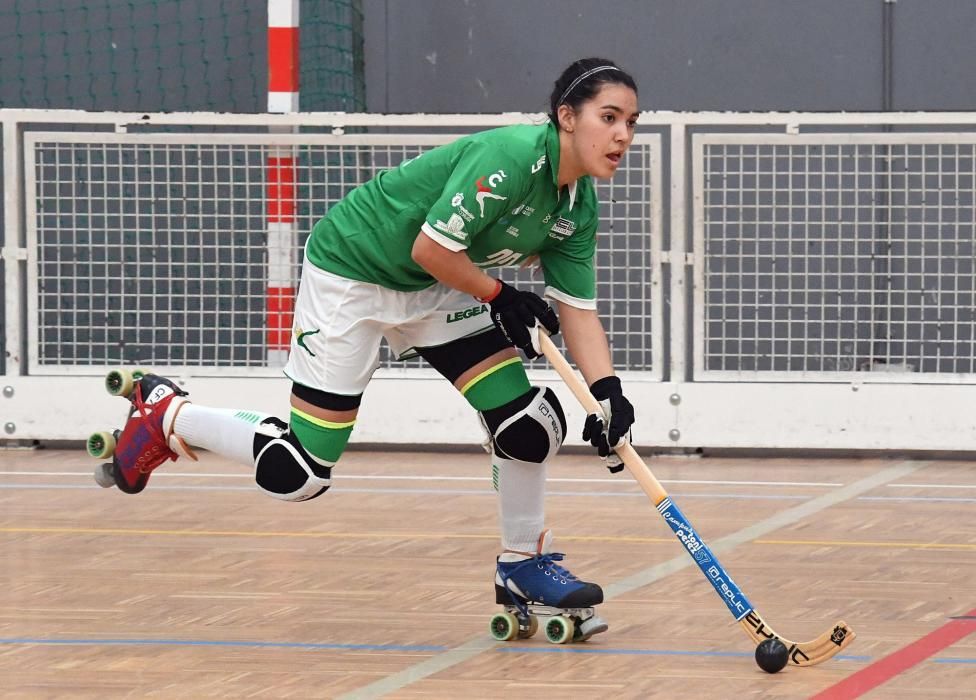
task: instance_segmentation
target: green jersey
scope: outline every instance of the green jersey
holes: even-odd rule
[[[433,285],[437,281],[410,257],[415,238],[421,232],[452,251],[464,250],[475,265],[484,268],[515,266],[537,255],[546,281],[546,295],[580,308],[595,308],[594,258],[598,208],[594,186],[587,176],[560,190],[557,184],[559,137],[554,124],[542,125],[515,125],[477,133],[431,150],[384,172],[350,192],[315,225],[305,249],[309,262],[331,273],[401,291],[417,291]]]

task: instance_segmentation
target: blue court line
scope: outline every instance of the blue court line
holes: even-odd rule
[[[283,642],[156,639],[62,639],[40,638],[0,638],[0,644],[12,645],[93,646],[177,646],[216,647],[275,648],[308,650],[403,652],[429,652],[436,653],[448,651],[450,647],[437,645],[355,644]],[[506,653],[547,653],[613,655],[707,657],[754,657],[751,652],[696,651],[612,648],[585,646],[505,646],[497,646],[496,651]],[[949,658],[932,659],[934,663],[957,664],[976,664],[976,658]],[[859,655],[836,655],[833,659],[842,661],[869,662],[874,657]]]
[[[714,657],[754,657],[754,652],[689,651],[669,650],[651,650],[591,647],[579,646],[559,646],[552,645],[544,647],[515,647],[509,646],[499,647],[497,651],[515,653],[560,653],[583,654],[626,655],[661,656],[691,656]],[[843,655],[838,655],[831,658],[837,660],[866,662],[872,660],[871,656]]]
[[[163,639],[56,639],[34,638],[0,638],[0,644],[78,645],[117,645],[121,646],[132,645],[195,646],[232,647],[283,648],[318,650],[380,651],[415,652],[443,652],[448,650],[447,646],[431,645],[394,645],[372,644],[350,644],[244,641],[214,641]]]

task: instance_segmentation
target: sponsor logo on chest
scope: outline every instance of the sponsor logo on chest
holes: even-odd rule
[[[476,201],[479,206],[480,217],[485,218],[485,205],[487,199],[503,201],[507,200],[507,197],[493,193],[493,188],[497,187],[507,176],[504,170],[499,170],[489,176],[485,177],[480,177],[476,182],[476,193],[475,197]]]
[[[576,223],[571,220],[559,217],[550,229],[549,237],[559,240],[564,240],[573,234],[576,228]]]

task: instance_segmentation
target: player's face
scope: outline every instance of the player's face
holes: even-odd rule
[[[569,145],[580,174],[585,174],[597,178],[609,178],[613,176],[632,140],[638,115],[637,97],[634,91],[625,85],[608,83],[569,118],[565,135],[570,141]]]

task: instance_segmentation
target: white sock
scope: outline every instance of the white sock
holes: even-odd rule
[[[217,409],[188,403],[183,406],[175,418],[174,432],[192,445],[201,447],[249,466],[254,465],[254,438],[257,426],[270,415],[258,412],[230,409]]]
[[[520,552],[536,552],[540,535],[544,528],[544,504],[546,473],[546,465],[521,462],[493,456],[493,478],[498,495],[499,513],[503,548]]]

